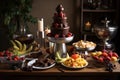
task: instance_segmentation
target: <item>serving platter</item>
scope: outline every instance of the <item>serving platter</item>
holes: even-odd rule
[[[32,66],[33,69],[37,69],[42,70],[52,68],[54,66],[55,66],[56,63],[53,63],[52,65],[45,67],[40,67],[32,65],[37,61],[35,60],[39,60],[38,59],[34,59],[30,61],[29,61],[27,65],[30,66]]]
[[[87,51],[91,51],[95,49],[96,47],[96,43],[95,43],[91,41],[87,41],[81,40],[72,44],[76,50]]]
[[[77,67],[72,67],[68,66],[63,63],[61,63],[61,65],[69,69],[82,69],[88,66],[88,62],[87,61],[86,65]]]

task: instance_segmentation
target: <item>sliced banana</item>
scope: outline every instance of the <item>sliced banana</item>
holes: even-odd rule
[[[12,40],[10,40],[13,46],[17,46],[16,43]]]
[[[17,43],[17,44],[20,50],[22,50],[22,46],[23,46],[21,42],[17,40],[14,41]]]
[[[13,41],[12,39],[11,42],[13,45],[13,50],[14,48],[13,52],[14,54],[20,56],[18,55],[22,55],[28,53],[33,49],[33,45],[32,45],[29,47],[28,48],[26,44],[22,44],[20,41],[16,40]]]
[[[19,47],[15,46],[13,46],[14,49],[19,51],[20,50]]]
[[[27,45],[25,44],[23,44],[22,51],[26,51],[27,47]]]
[[[68,59],[69,57],[70,59],[68,52],[66,58],[62,58],[59,54],[59,51],[58,53],[57,51],[56,56],[55,58],[56,62],[61,63]]]
[[[32,44],[26,51],[26,53],[30,52],[33,48]]]

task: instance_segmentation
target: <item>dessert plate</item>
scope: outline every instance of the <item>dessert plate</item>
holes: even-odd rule
[[[33,69],[38,69],[43,70],[44,69],[48,69],[56,65],[55,64],[54,62],[52,65],[45,67],[40,67],[32,65],[37,61],[35,60],[39,60],[38,59],[34,59],[30,61],[29,61],[27,65],[30,66],[32,66]]]
[[[85,66],[74,67],[71,67],[66,65],[63,63],[61,63],[61,65],[69,69],[80,69],[84,68],[88,66],[88,62]]]

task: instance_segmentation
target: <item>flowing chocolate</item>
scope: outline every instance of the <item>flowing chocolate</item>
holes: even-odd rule
[[[61,4],[57,6],[56,9],[56,13],[54,13],[52,26],[51,27],[51,33],[52,37],[58,38],[59,37],[64,37],[68,36],[70,26],[69,28],[69,26],[67,22],[67,18],[65,12],[64,14],[64,9],[62,5]]]

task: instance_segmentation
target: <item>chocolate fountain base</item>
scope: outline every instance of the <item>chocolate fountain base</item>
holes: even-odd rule
[[[65,58],[67,55],[66,43],[68,43],[72,41],[74,37],[75,36],[70,36],[72,37],[61,38],[47,37],[47,38],[49,41],[54,43],[54,51],[55,55],[56,53],[60,53],[58,54],[63,58]]]

